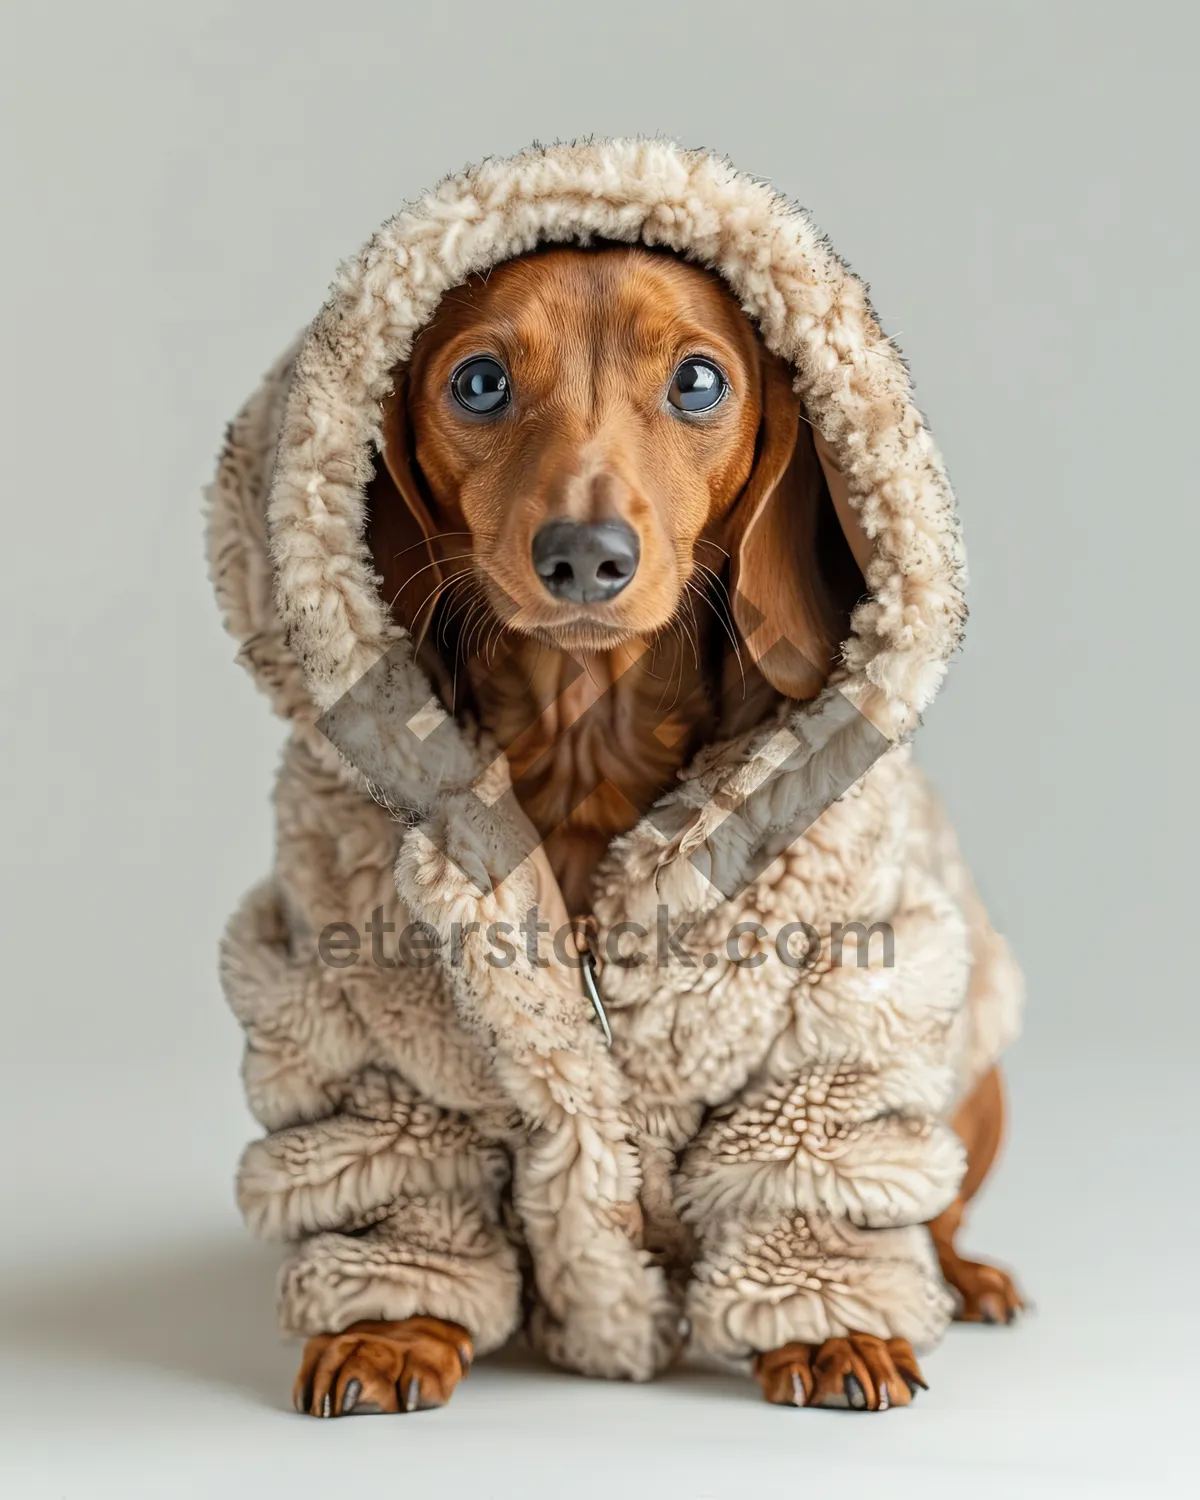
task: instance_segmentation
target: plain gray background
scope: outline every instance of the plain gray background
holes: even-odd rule
[[[1173,1493],[1194,1425],[1196,1095],[1195,484],[1195,21],[1182,5],[673,3],[220,3],[140,4],[8,6],[4,27],[3,865],[2,1290],[7,1318],[0,1473],[21,1496],[274,1494],[400,1486],[456,1496],[718,1496],[863,1481],[906,1496]],[[446,1412],[406,1422],[305,1423],[285,1410],[294,1354],[274,1342],[271,1251],[247,1244],[232,1204],[231,1172],[252,1127],[240,1099],[238,1033],[215,984],[215,942],[227,912],[270,861],[268,787],[281,735],[221,633],[204,573],[200,500],[226,420],[322,298],[336,265],[406,198],[472,158],[590,132],[659,133],[718,148],[804,203],[870,285],[886,327],[904,347],[960,496],[972,571],[969,641],[920,739],[996,919],[1015,943],[1031,982],[1027,1030],[1009,1065],[1015,1115],[1008,1158],[974,1219],[970,1242],[1015,1264],[1040,1311],[1019,1330],[956,1329],[927,1363],[934,1390],[887,1420],[766,1409],[747,1382],[683,1374],[650,1389],[596,1385],[515,1360],[480,1367]]]

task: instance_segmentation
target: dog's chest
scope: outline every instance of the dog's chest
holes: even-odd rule
[[[579,915],[589,910],[591,876],[612,839],[631,828],[675,779],[707,726],[707,700],[696,673],[682,673],[679,662],[646,660],[648,654],[632,661],[597,655],[579,663],[570,658],[523,675],[521,661],[481,680],[477,689],[483,720],[506,750],[518,799],[540,836],[570,911]]]

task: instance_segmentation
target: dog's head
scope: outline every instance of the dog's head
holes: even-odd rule
[[[785,367],[771,355],[718,277],[675,257],[635,247],[553,249],[511,261],[448,295],[419,337],[383,411],[384,474],[371,497],[369,542],[389,600],[410,629],[455,598],[455,583],[469,581],[476,604],[512,629],[573,652],[604,650],[657,634],[678,618],[688,590],[726,589],[738,629],[764,676],[788,697],[810,697],[828,674],[861,581],[833,513],[811,436]]]

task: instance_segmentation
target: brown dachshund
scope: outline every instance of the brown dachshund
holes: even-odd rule
[[[775,697],[812,698],[825,682],[864,583],[834,511],[810,433],[788,377],[716,277],[672,256],[638,248],[548,250],[506,264],[448,296],[417,342],[382,417],[385,462],[371,484],[369,544],[395,615],[419,640],[422,661],[455,711],[469,706],[506,749],[519,798],[538,833],[570,913],[586,917],[592,873],[611,840],[634,824],[702,743],[760,723]],[[297,1385],[297,1404],[308,1411],[394,1410],[444,1401],[471,1361],[470,1331],[430,1318],[361,1325],[309,1341]],[[867,1406],[906,1404],[923,1381],[909,1344],[857,1335],[816,1346],[794,1344],[760,1357],[755,1370],[769,1400],[793,1403],[799,1382],[807,1404],[845,1404],[846,1376],[855,1375]],[[959,1292],[966,1320],[1006,1321],[1021,1303],[1006,1273],[959,1258],[952,1244],[965,1203],[982,1182],[998,1149],[1003,1117],[998,1073],[984,1079],[955,1122],[971,1157],[962,1195],[931,1227],[946,1280]]]

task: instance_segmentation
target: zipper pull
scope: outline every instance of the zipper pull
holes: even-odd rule
[[[595,927],[594,918],[587,918],[582,930],[577,929],[576,938],[581,960],[580,969],[583,990],[592,1007],[603,1033],[607,1047],[611,1050],[613,1043],[612,1032],[597,984],[597,966],[591,940]]]

